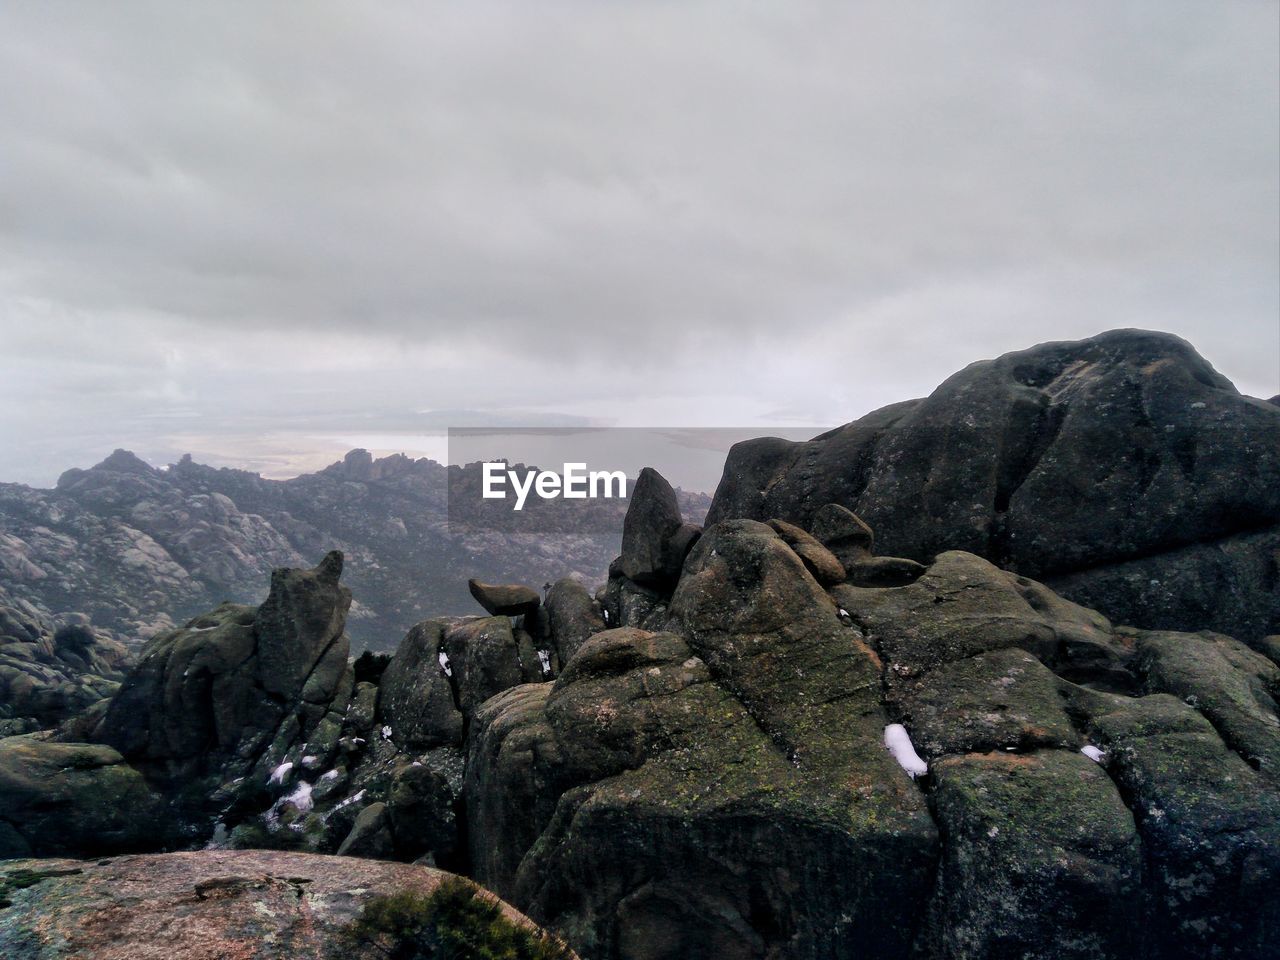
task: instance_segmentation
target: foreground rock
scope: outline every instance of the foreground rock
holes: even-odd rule
[[[818,511],[833,503],[849,508],[878,532],[881,552],[923,562],[948,549],[965,550],[1047,583],[1066,597],[1100,610],[1115,621],[1153,629],[1215,630],[1251,641],[1280,631],[1280,584],[1273,559],[1280,548],[1280,407],[1241,395],[1184,341],[1166,334],[1121,329],[1079,342],[1047,344],[971,365],[947,380],[926,399],[894,404],[803,444],[765,438],[736,445],[730,454],[707,523],[738,517],[795,522],[827,541]]]
[[[553,683],[518,685],[482,704],[472,723],[465,791],[474,875],[601,960],[814,958],[836,956],[971,958],[1003,956],[1089,960],[1264,956],[1280,933],[1280,910],[1270,892],[1280,880],[1280,800],[1275,753],[1280,676],[1275,663],[1228,636],[1117,629],[1106,617],[970,553],[951,551],[901,576],[832,583],[807,552],[812,531],[735,519],[711,526],[688,556],[673,591],[642,588],[620,572],[604,596],[617,627],[590,635]],[[851,566],[875,560],[870,529],[845,509],[824,506],[817,528]],[[902,724],[920,756],[897,763],[881,744],[889,723]]]
[[[378,905],[404,906],[448,902],[450,919],[484,919],[488,941],[472,944],[477,953],[521,940],[543,950],[542,956],[572,960],[572,954],[545,941],[535,925],[512,907],[481,892],[466,914],[457,911],[456,877],[428,868],[355,859],[270,851],[204,852],[122,857],[96,862],[69,860],[19,860],[0,863],[0,953],[11,960],[208,960],[322,958],[345,960],[402,955],[408,938],[376,935]],[[422,934],[422,944],[430,943],[433,930]]]
[[[522,615],[422,620],[388,662],[347,666],[341,624],[348,599],[333,556],[313,570],[278,570],[262,608],[227,605],[156,641],[105,712],[95,707],[49,734],[0,740],[0,848],[16,856],[44,850],[99,855],[175,843],[277,847],[437,865],[469,873],[596,960],[824,960],[844,956],[960,960],[994,957],[1136,960],[1264,957],[1280,942],[1280,714],[1280,672],[1271,638],[1252,648],[1226,635],[1122,628],[1035,581],[961,550],[875,577],[872,530],[839,504],[818,507],[812,527],[738,519],[711,525],[683,557],[674,580],[633,581],[619,563],[596,597],[569,580],[550,588],[545,605]],[[114,746],[63,742],[99,734]]]
[[[879,707],[880,661],[837,616],[836,608],[796,555],[768,526],[740,521],[712,529],[695,546],[671,603],[673,633],[624,628],[597,633],[581,647],[553,686],[520,686],[487,703],[477,716],[466,780],[475,875],[544,918],[589,956],[627,958],[829,956],[863,949],[876,956],[905,956],[922,914],[937,835],[921,794],[879,745],[886,718]]]

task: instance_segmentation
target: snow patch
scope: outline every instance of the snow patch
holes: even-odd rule
[[[917,755],[908,733],[904,726],[900,724],[891,724],[885,727],[884,736],[884,743],[899,764],[912,779],[927,773],[928,765]]]
[[[293,762],[287,761],[277,766],[272,772],[269,779],[269,784],[282,784],[293,768]]]
[[[1091,744],[1088,744],[1081,748],[1080,752],[1090,759],[1097,763],[1101,764],[1105,761],[1106,752],[1098,747]]]
[[[544,676],[551,674],[551,666],[549,653],[545,650],[538,650],[537,653]]]
[[[381,729],[381,735],[384,740],[390,740],[392,735],[392,728],[388,725],[384,725]]]
[[[452,671],[449,658],[446,652],[441,650],[438,656],[438,662],[446,677],[452,677]]]
[[[301,813],[308,813],[313,808],[312,785],[306,782],[301,782],[295,790],[280,800],[278,805],[282,808],[287,804],[291,804]]]

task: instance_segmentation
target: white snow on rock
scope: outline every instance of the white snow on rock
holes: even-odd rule
[[[384,725],[381,729],[381,735],[384,740],[390,740],[392,735],[392,728],[388,725]]]
[[[335,779],[339,776],[337,769],[332,769],[321,775],[320,780],[325,781]]]
[[[1081,748],[1080,752],[1090,759],[1099,764],[1103,763],[1106,755],[1105,751],[1091,744],[1088,744]]]
[[[301,813],[308,813],[313,808],[312,791],[312,784],[305,782],[301,782],[294,791],[280,801],[280,808],[287,804],[291,804]]]
[[[452,677],[452,671],[448,655],[445,651],[441,650],[438,657],[438,662],[446,677]]]
[[[272,772],[269,779],[269,784],[282,784],[293,768],[293,762],[287,761],[277,766]]]
[[[903,725],[894,723],[886,726],[884,733],[884,743],[899,764],[908,774],[913,779],[928,772],[928,766],[917,754],[907,731]]]
[[[551,670],[550,657],[548,651],[540,650],[537,653],[541,666],[543,674],[546,675],[550,674]]]

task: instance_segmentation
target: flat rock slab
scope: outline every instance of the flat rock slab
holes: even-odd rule
[[[409,889],[428,896],[451,874],[425,867],[333,856],[255,850],[251,851],[210,851],[122,857],[99,861],[51,860],[12,860],[0,864],[0,903],[11,902],[0,910],[0,954],[11,960],[178,960],[270,960],[274,958],[357,958],[361,949],[343,935],[368,899]],[[516,925],[537,929],[524,915],[502,902],[502,914]]]
[[[520,616],[534,613],[542,602],[538,593],[530,587],[516,584],[501,585],[487,584],[472,578],[467,584],[472,595],[490,615]]]

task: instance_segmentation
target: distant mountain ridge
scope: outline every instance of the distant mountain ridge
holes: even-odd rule
[[[503,532],[482,526],[469,530],[449,529],[447,491],[449,468],[433,460],[394,455],[377,459],[359,448],[323,470],[278,482],[249,471],[206,466],[186,456],[168,468],[153,467],[127,450],[118,450],[92,468],[66,470],[53,491],[0,483],[0,602],[57,624],[82,613],[101,631],[126,642],[146,639],[224,600],[259,603],[273,567],[308,567],[331,549],[342,549],[348,558],[348,579],[357,597],[349,622],[356,647],[390,648],[412,624],[431,613],[474,611],[465,583],[472,577],[500,582],[531,571],[549,581],[568,575],[600,582],[617,552],[626,500],[604,503],[598,508],[616,516],[616,533],[586,535]],[[710,503],[708,495],[680,494],[687,514],[701,518]],[[611,527],[608,516],[592,530]]]

